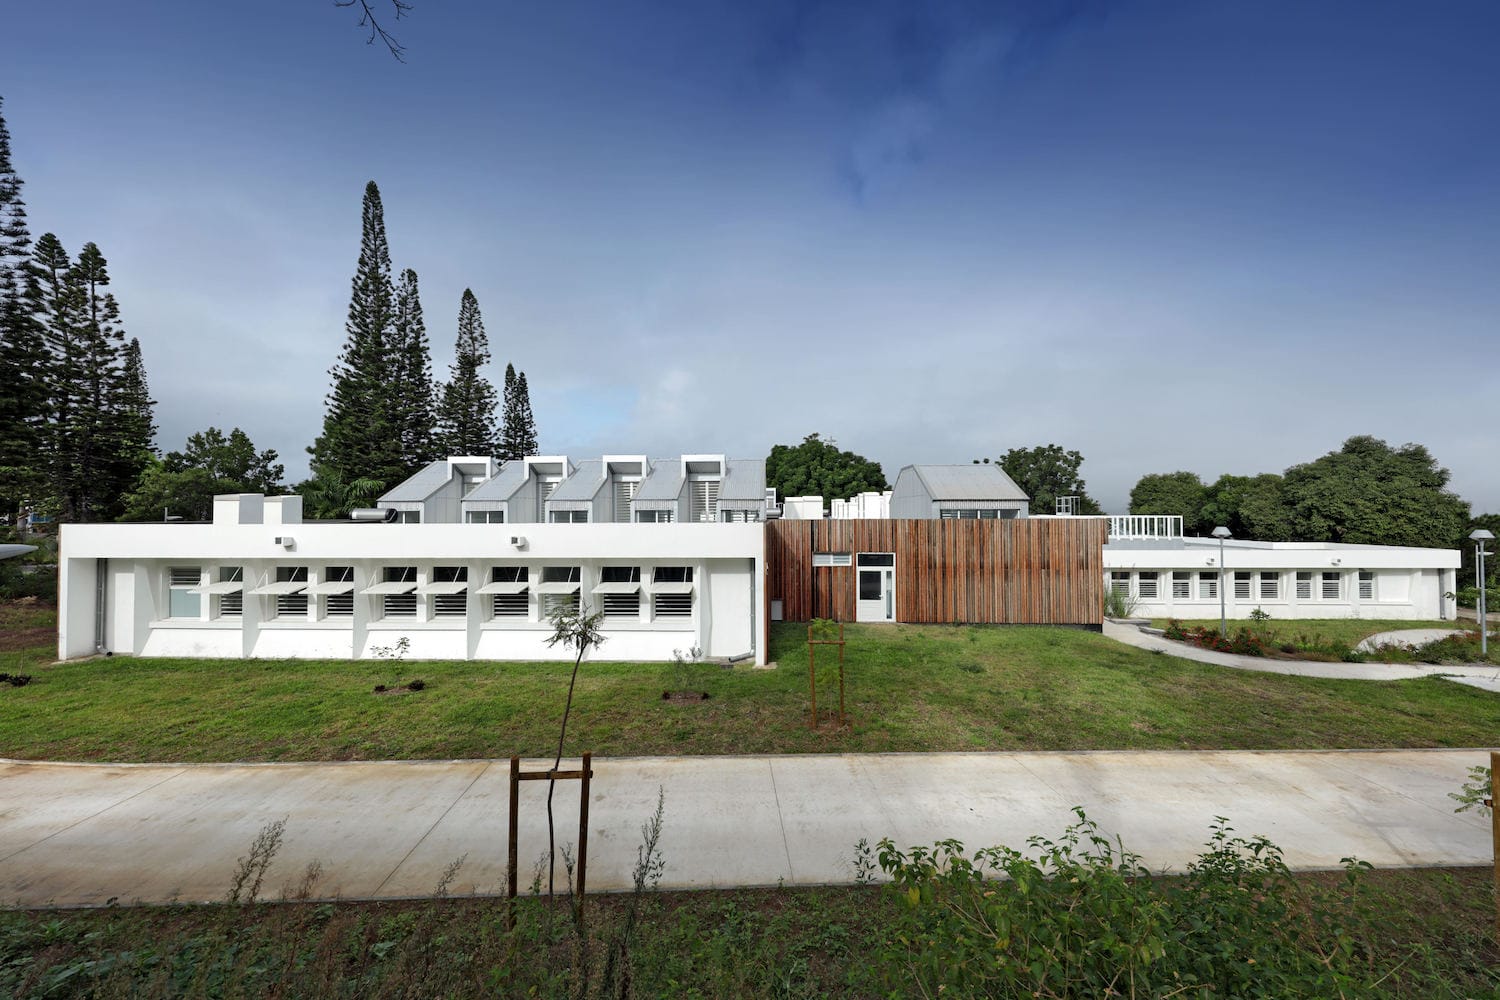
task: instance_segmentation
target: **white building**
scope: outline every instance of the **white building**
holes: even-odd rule
[[[757,637],[764,555],[763,525],[705,520],[665,528],[643,523],[303,522],[300,497],[218,496],[210,524],[67,524],[60,529],[59,658],[110,652],[147,656],[350,658],[371,656],[405,638],[414,659],[535,660],[569,658],[569,651],[547,646],[549,610],[585,603],[604,612],[605,645],[591,652],[591,659],[663,661],[696,645],[709,657],[766,657]],[[428,495],[410,501],[419,516],[453,515],[455,500],[433,476]],[[449,461],[452,479],[479,474],[467,458]],[[686,510],[693,501],[691,472],[681,493]]]
[[[1450,620],[1457,614],[1452,598],[1461,553],[1454,549],[1306,542],[1225,541],[1222,567],[1218,539],[1181,536],[1181,518],[1152,516],[1112,516],[1110,538],[1103,551],[1108,587],[1131,598],[1140,617],[1192,619],[1213,618],[1219,615],[1221,578],[1227,617],[1243,619],[1258,608],[1278,619],[1362,618],[1404,620]]]

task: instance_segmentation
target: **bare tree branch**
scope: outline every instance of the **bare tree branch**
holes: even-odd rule
[[[396,60],[404,63],[404,48],[394,36],[381,25],[370,5],[369,0],[334,0],[334,5],[340,8],[357,7],[362,11],[358,26],[370,29],[366,44],[374,44],[377,38],[387,47],[390,53]],[[403,0],[390,0],[397,21],[412,9],[412,4]]]

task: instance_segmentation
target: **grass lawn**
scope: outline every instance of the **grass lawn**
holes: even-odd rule
[[[698,667],[698,684],[712,699],[698,704],[664,703],[667,669],[658,664],[590,663],[581,672],[569,734],[570,753],[588,749],[601,756],[760,753],[1108,749],[1270,749],[1489,746],[1500,732],[1500,696],[1437,679],[1382,683],[1287,677],[1221,669],[1125,646],[1094,633],[1054,628],[951,626],[849,626],[846,660],[850,730],[808,730],[805,627],[784,624],[774,629],[771,650],[779,669]],[[0,687],[0,757],[95,761],[188,761],[490,758],[551,753],[566,691],[568,667],[560,663],[408,662],[399,667],[385,661],[295,661],[108,658],[47,665],[45,650],[0,651],[0,671],[33,673],[35,680],[23,688]],[[820,708],[837,703],[830,646],[820,649]],[[425,679],[426,691],[375,696],[374,684]]]
[[[243,907],[152,907],[0,913],[0,995],[19,998],[74,996],[123,997],[416,997],[573,996],[567,981],[579,954],[565,914],[524,899],[516,931],[506,932],[499,900],[457,900],[371,903],[297,903]],[[627,954],[633,996],[727,998],[794,997],[870,998],[912,994],[900,968],[880,958],[894,936],[903,932],[904,903],[883,889],[859,887],[646,894]],[[1372,871],[1363,878],[1366,917],[1351,937],[1361,981],[1380,984],[1356,995],[1426,999],[1495,996],[1499,955],[1488,935],[1493,914],[1490,872],[1485,868]],[[594,988],[599,985],[603,954],[620,933],[630,896],[593,897],[588,908]],[[1341,873],[1297,876],[1308,889],[1337,889]]]

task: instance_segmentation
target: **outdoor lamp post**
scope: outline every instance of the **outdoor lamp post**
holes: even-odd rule
[[[1225,607],[1224,541],[1232,536],[1228,528],[1224,526],[1216,526],[1211,535],[1219,540],[1219,573],[1218,586],[1221,608],[1221,637],[1227,638],[1227,617]]]
[[[1484,542],[1492,540],[1495,536],[1491,531],[1481,528],[1472,532],[1469,537],[1476,543],[1476,573],[1479,589],[1477,608],[1481,639],[1481,657],[1487,657],[1486,596],[1486,580],[1485,559],[1488,554],[1484,547]]]

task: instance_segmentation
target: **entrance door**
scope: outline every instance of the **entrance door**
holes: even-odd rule
[[[894,622],[894,553],[859,553],[856,559],[856,622]]]

